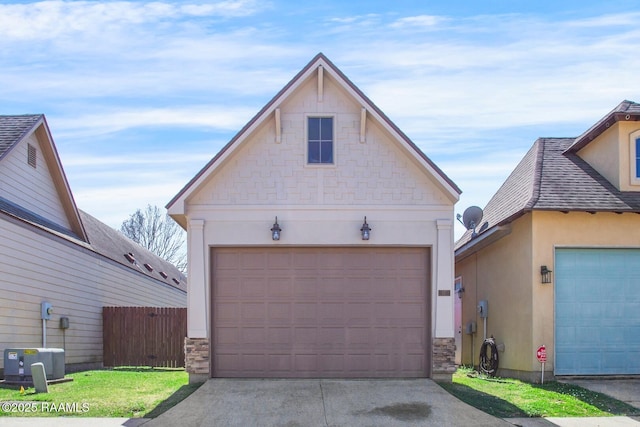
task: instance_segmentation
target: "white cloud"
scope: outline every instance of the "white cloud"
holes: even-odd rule
[[[252,116],[256,112],[248,108],[225,108],[219,105],[196,106],[181,108],[144,108],[115,111],[104,111],[96,113],[56,118],[56,136],[67,137],[72,135],[86,137],[118,132],[129,129],[144,127],[158,128],[167,127],[196,127],[230,131],[239,130]]]
[[[640,12],[630,10],[622,14],[610,14],[576,20],[567,22],[566,25],[572,27],[581,27],[594,29],[600,27],[608,27],[631,26],[636,27],[637,23],[640,18]]]
[[[174,147],[158,146],[159,156],[141,156],[134,150],[104,156],[91,153],[93,135],[107,142],[110,135],[134,130],[142,140],[146,130],[204,129],[233,135],[320,50],[324,52],[465,191],[459,206],[484,205],[537,136],[576,136],[623,99],[640,100],[640,90],[634,74],[640,64],[629,48],[640,42],[636,23],[640,13],[602,15],[583,19],[536,15],[490,15],[466,17],[434,16],[417,9],[413,16],[362,8],[361,15],[340,15],[317,8],[307,16],[302,8],[295,10],[295,26],[282,24],[287,9],[268,14],[273,5],[265,2],[240,0],[209,2],[129,2],[49,1],[28,4],[0,5],[0,91],[3,113],[44,112],[48,116],[56,142],[88,140],[82,151],[62,157],[80,207],[92,213],[103,209],[107,220],[119,207],[104,206],[104,200],[123,200],[122,209],[131,212],[149,200],[163,206],[179,188],[165,189],[173,184],[181,187],[211,156],[179,156]],[[118,175],[138,176],[132,187],[115,180]],[[522,128],[543,129],[540,135],[521,137]],[[172,174],[169,180],[154,174],[153,166]],[[573,126],[571,134],[557,134],[556,129]],[[142,178],[153,184],[140,185]]]
[[[399,19],[389,25],[392,28],[398,29],[405,28],[428,28],[433,27],[441,23],[447,19],[439,16],[427,15],[421,15],[417,16],[406,17]]]
[[[0,5],[0,36],[6,39],[28,40],[47,39],[55,39],[80,33],[94,36],[140,25],[161,22],[174,24],[182,19],[192,17],[220,17],[227,18],[251,15],[262,9],[264,5],[257,1],[247,0],[221,1],[206,5],[198,4],[183,4],[175,2],[131,2],[123,1],[105,2],[83,1],[46,1],[24,4]]]

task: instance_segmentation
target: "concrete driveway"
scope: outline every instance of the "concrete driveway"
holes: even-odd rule
[[[592,391],[598,392],[609,396],[633,406],[640,410],[640,379],[619,379],[597,378],[591,378],[587,379],[562,379],[561,381],[576,385]]]
[[[491,416],[464,403],[452,396],[430,379],[402,380],[259,380],[210,379],[185,400],[157,418],[145,423],[144,427],[203,426],[431,426],[512,426],[508,422]]]

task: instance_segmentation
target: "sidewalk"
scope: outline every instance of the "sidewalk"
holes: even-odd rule
[[[510,418],[504,419],[515,426],[524,427],[549,427],[553,426],[564,427],[636,427],[640,426],[640,417],[634,417],[615,416],[611,417],[570,417],[530,418]]]
[[[22,418],[16,417],[0,417],[0,426],[5,427],[13,426],[24,427],[83,427],[87,426],[98,427],[137,427],[141,426],[150,420],[146,418],[98,418],[76,417],[26,417]]]

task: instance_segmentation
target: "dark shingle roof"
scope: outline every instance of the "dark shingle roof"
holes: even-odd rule
[[[573,152],[577,152],[616,122],[621,121],[640,121],[640,104],[628,100],[624,100],[611,111],[576,139],[567,150]]]
[[[42,119],[43,115],[39,114],[33,115],[24,115],[0,116],[0,159],[19,141]]]
[[[121,264],[138,271],[157,280],[186,291],[186,277],[172,264],[156,255],[150,251],[134,242],[119,232],[83,211],[79,210],[81,218],[87,232],[91,247],[97,252]],[[133,264],[124,256],[129,253],[133,254],[134,260]],[[146,264],[152,267],[154,271],[149,271],[145,266]],[[165,272],[168,276],[165,278],[160,275],[160,272]],[[179,283],[175,283],[173,279],[179,280]]]
[[[478,230],[479,235],[497,226],[507,224],[526,212],[533,210],[604,212],[640,212],[640,192],[621,192],[578,155],[567,150],[575,143],[576,138],[542,138],[537,140],[529,151],[485,207],[482,222]],[[471,240],[471,232],[467,231],[456,243],[456,250]]]

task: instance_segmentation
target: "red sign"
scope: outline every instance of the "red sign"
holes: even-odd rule
[[[537,349],[537,358],[540,363],[545,363],[547,360],[546,347],[543,345]]]

